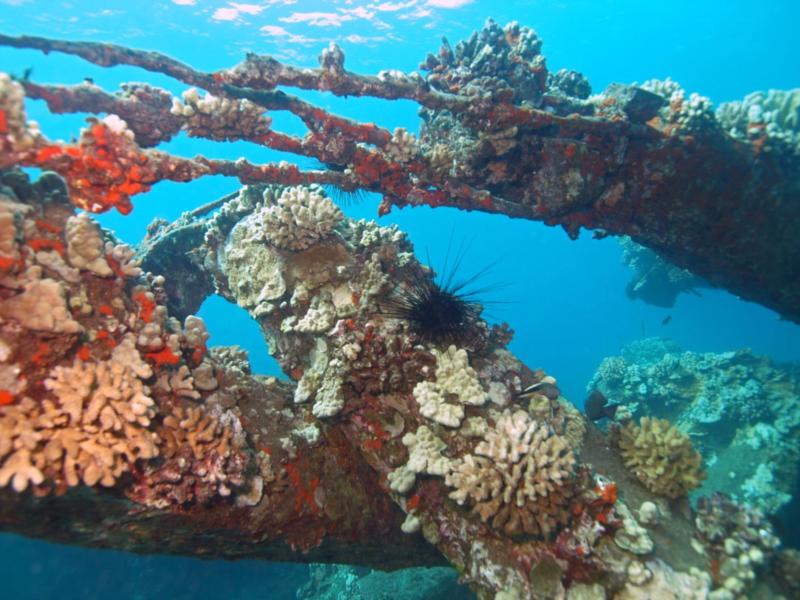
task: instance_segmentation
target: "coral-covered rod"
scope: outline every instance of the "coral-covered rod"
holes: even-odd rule
[[[452,50],[444,46],[439,59],[429,57],[427,78],[389,71],[372,78],[345,71],[343,52],[334,45],[322,52],[319,69],[295,69],[266,56],[249,55],[239,66],[205,74],[163,55],[114,45],[0,35],[0,45],[70,53],[102,66],[130,64],[168,75],[190,85],[201,87],[247,116],[247,128],[236,129],[237,119],[218,129],[197,125],[195,107],[218,103],[193,93],[168,110],[163,91],[138,88],[114,97],[91,86],[64,88],[25,83],[27,94],[45,99],[53,110],[114,111],[124,117],[141,147],[169,139],[179,127],[194,135],[216,139],[242,139],[318,159],[337,168],[298,176],[284,169],[196,159],[177,175],[163,159],[164,171],[151,173],[139,192],[162,178],[186,180],[209,173],[226,173],[248,182],[333,183],[347,190],[359,188],[382,193],[381,214],[396,206],[425,204],[505,214],[563,226],[572,238],[583,228],[630,237],[712,283],[777,311],[784,318],[800,322],[800,240],[786,224],[800,220],[800,159],[796,150],[771,143],[764,128],[749,130],[750,140],[735,139],[694,99],[661,97],[632,86],[613,86],[588,102],[560,100],[542,82],[546,71],[534,44],[524,45],[518,29],[509,29],[492,43],[512,46],[513,66],[524,56],[536,83],[530,101],[517,102],[510,89],[497,88],[496,80],[509,74],[484,72],[478,58],[454,68]],[[412,99],[429,111],[422,144],[374,125],[341,118],[274,87],[280,85],[328,91],[338,94]],[[271,131],[266,116],[252,121],[253,108],[237,102],[273,110],[288,110],[301,117],[310,131],[302,140]],[[463,130],[457,139],[437,139],[437,133]],[[436,131],[436,120],[448,120],[458,127]],[[128,207],[125,199],[95,205]],[[146,125],[157,113],[159,132]],[[464,79],[465,67],[478,70]],[[54,164],[40,165],[63,173]],[[29,158],[20,164],[36,164]]]

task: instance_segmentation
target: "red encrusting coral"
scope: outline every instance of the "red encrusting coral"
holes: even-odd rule
[[[46,238],[35,238],[27,241],[28,246],[35,252],[50,250],[54,250],[64,257],[65,251],[64,243],[60,240],[54,240]]]
[[[296,493],[294,503],[294,509],[297,514],[301,514],[305,505],[314,515],[318,515],[320,511],[315,499],[315,494],[320,483],[319,478],[315,477],[310,479],[305,485],[296,462],[289,462],[284,467],[291,483],[296,488]]]
[[[157,365],[177,365],[181,360],[181,356],[176,354],[166,345],[162,350],[155,352],[144,353],[145,358],[152,361]]]
[[[50,345],[42,341],[39,345],[38,350],[32,355],[30,361],[35,365],[40,366],[44,364],[46,358],[47,358],[51,351]]]
[[[11,405],[14,401],[15,397],[13,393],[8,390],[4,389],[0,389],[0,406]]]
[[[156,305],[155,301],[150,298],[145,292],[141,291],[134,294],[133,299],[139,306],[139,317],[146,323],[150,323],[152,319],[153,313],[155,311]]]
[[[107,330],[101,329],[96,332],[95,339],[98,340],[103,341],[108,348],[113,349],[118,344],[114,338]]]

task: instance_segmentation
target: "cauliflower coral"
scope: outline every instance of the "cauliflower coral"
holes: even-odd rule
[[[624,463],[649,490],[656,494],[670,498],[679,498],[700,485],[705,476],[701,469],[702,459],[700,455],[692,446],[690,439],[664,419],[643,417],[639,425],[630,422],[621,430],[619,444]]]
[[[533,420],[526,412],[506,410],[476,447],[475,451],[454,464],[452,472],[446,476],[446,484],[456,489],[449,496],[459,504],[471,503],[484,522],[490,521],[492,527],[510,535],[526,534],[547,538],[569,520],[569,505],[573,490],[573,472],[575,458],[565,438],[555,434],[548,425]]]

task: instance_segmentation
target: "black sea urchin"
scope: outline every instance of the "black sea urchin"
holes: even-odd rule
[[[454,281],[460,260],[452,268],[448,270],[446,262],[443,276],[437,279],[430,271],[419,265],[411,267],[408,273],[393,291],[383,308],[385,315],[406,321],[410,330],[422,341],[438,345],[454,344],[461,347],[477,345],[486,334],[487,329],[481,318],[483,307],[477,300],[477,296],[487,290],[470,288],[490,267],[485,268],[463,281]]]

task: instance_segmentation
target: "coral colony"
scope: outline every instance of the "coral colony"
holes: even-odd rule
[[[554,377],[528,368],[505,348],[512,334],[507,326],[490,326],[458,291],[437,288],[399,229],[346,218],[320,186],[380,192],[383,211],[409,204],[450,205],[560,223],[574,236],[582,226],[631,236],[682,266],[797,320],[798,281],[783,280],[771,261],[798,255],[797,236],[778,234],[800,205],[788,181],[798,167],[797,92],[757,94],[713,112],[710,103],[669,81],[610,88],[596,97],[578,72],[548,73],[534,30],[489,22],[480,33],[425,60],[426,77],[386,70],[373,78],[346,72],[342,50],[333,45],[322,53],[319,69],[296,69],[256,54],[235,68],[206,75],[161,55],[99,44],[0,36],[2,45],[71,53],[106,67],[126,63],[163,73],[191,86],[179,99],[146,84],[130,84],[112,95],[89,83],[67,88],[0,76],[0,487],[3,528],[71,543],[231,558],[356,562],[384,568],[449,563],[480,598],[654,599],[797,597],[800,561],[795,551],[783,550],[762,511],[745,502],[760,473],[747,474],[735,499],[711,491],[689,509],[687,495],[715,474],[679,424],[716,422],[732,411],[758,411],[758,405],[730,387],[738,361],[777,396],[787,390],[765,374],[771,367],[745,355],[718,358],[668,354],[653,361],[650,377],[622,359],[605,363],[591,386],[616,399],[605,433],[561,397]],[[155,224],[138,254],[95,223],[88,212],[133,210],[132,198],[162,180],[187,181],[210,174],[234,175],[247,185],[215,211],[198,211],[172,224]],[[189,313],[213,292],[247,309],[290,381],[251,375],[246,355],[237,348],[210,348],[204,323]],[[420,136],[344,119],[275,89],[277,85],[419,102],[424,120]],[[216,140],[243,140],[315,158],[330,169],[302,171],[293,165],[178,158],[151,148],[180,132]],[[44,99],[53,112],[96,112],[75,143],[51,142],[24,113],[24,97]],[[479,335],[435,331],[414,311],[441,291],[463,305],[465,326]],[[703,385],[729,386],[730,395],[700,400],[669,377],[680,369],[701,378],[700,362],[730,362],[728,380]],[[712,205],[759,211],[759,218],[738,221],[762,230],[733,237],[719,222],[696,223]],[[782,413],[747,430],[753,444],[771,447],[770,436],[797,437],[798,425]],[[273,131],[267,110],[289,110],[304,120],[309,133],[300,139]],[[641,403],[648,381],[680,403],[670,414],[654,414]],[[726,168],[740,184],[714,188]],[[39,167],[45,172],[33,182],[17,167]],[[699,165],[708,176],[695,186]],[[727,447],[712,448],[721,461]]]

